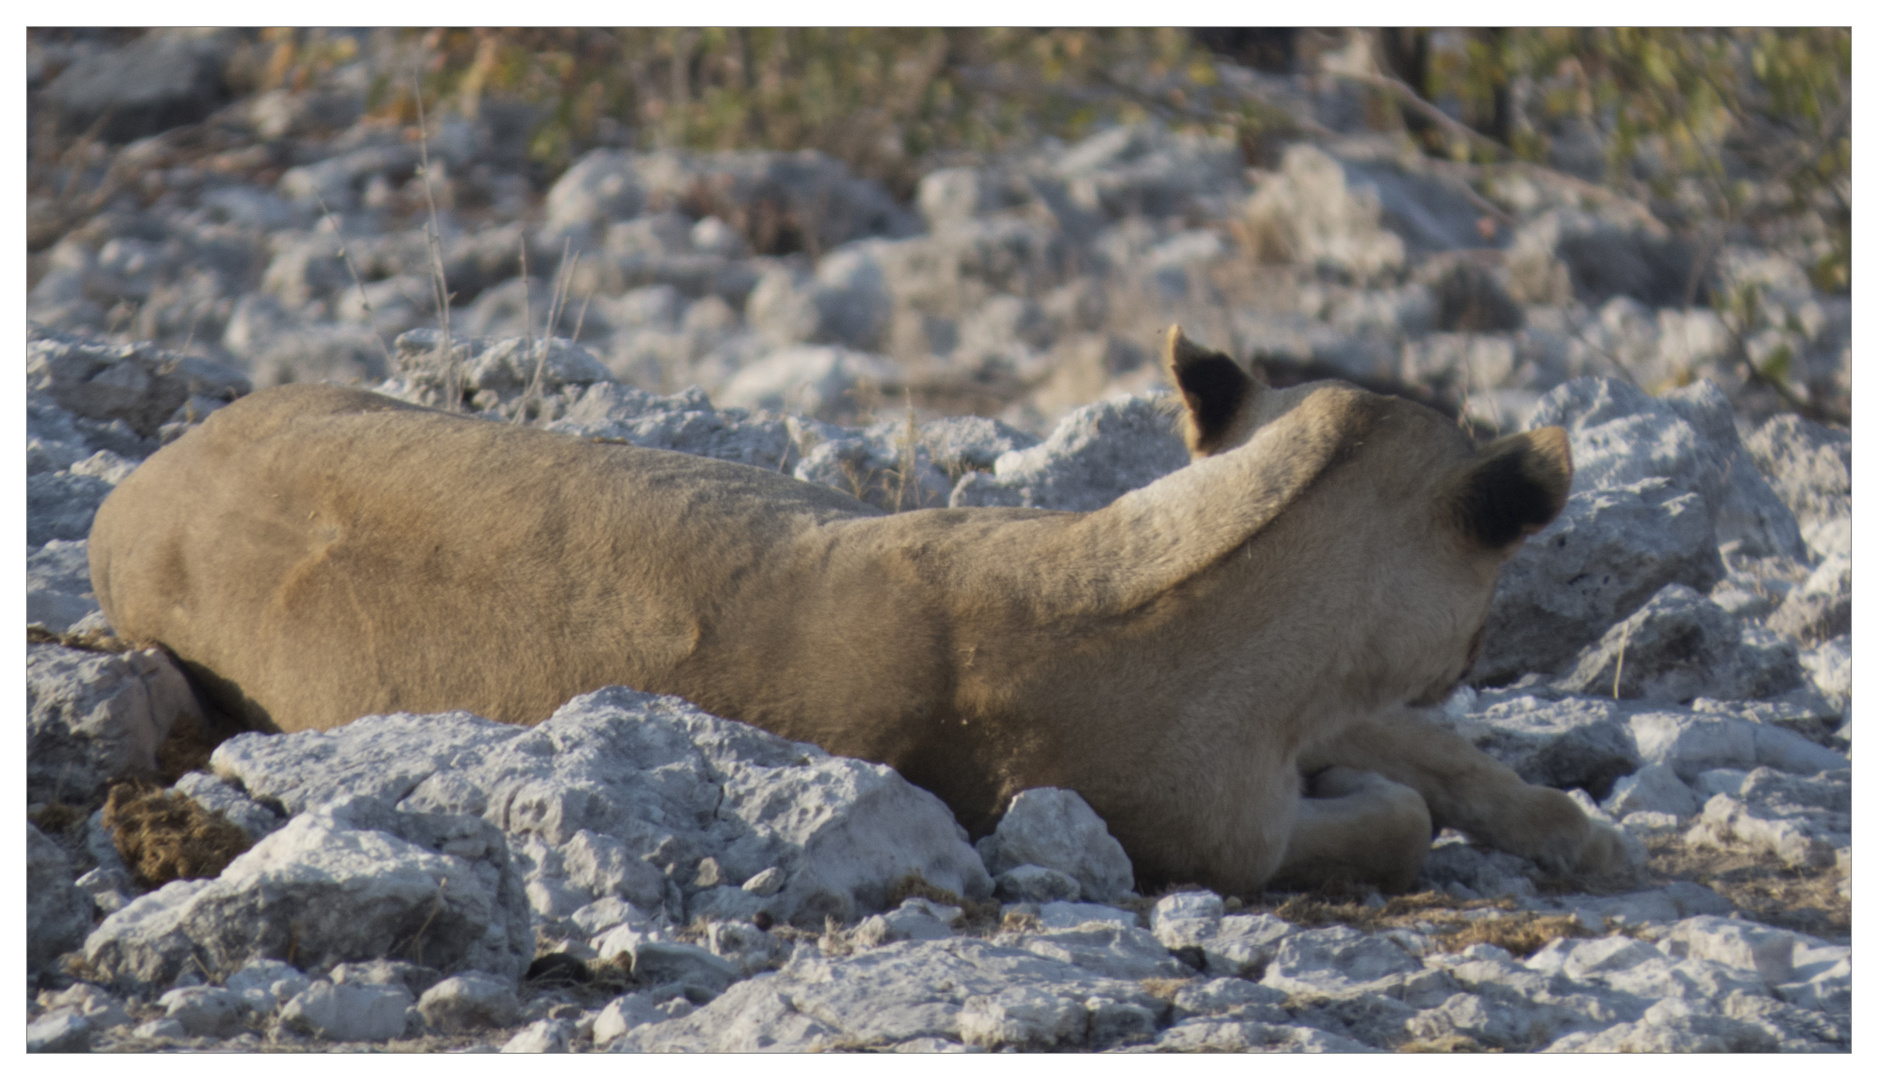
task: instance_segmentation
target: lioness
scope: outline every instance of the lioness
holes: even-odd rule
[[[212,701],[262,730],[327,729],[366,714],[463,709],[518,725],[538,723],[572,695],[613,684],[684,696],[711,711],[843,754],[885,763],[945,799],[975,836],[988,831],[1015,792],[1042,785],[1075,789],[1104,817],[1146,883],[1189,881],[1250,895],[1275,878],[1306,884],[1336,875],[1402,889],[1414,879],[1434,827],[1446,824],[1559,869],[1601,869],[1616,856],[1615,833],[1592,824],[1563,793],[1530,786],[1463,740],[1413,718],[1404,705],[1438,703],[1476,655],[1497,572],[1517,543],[1560,511],[1572,476],[1566,437],[1552,427],[1476,447],[1448,420],[1422,406],[1329,381],[1275,391],[1172,329],[1164,360],[1184,402],[1192,464],[1089,514],[1019,509],[937,509],[888,515],[838,492],[757,468],[447,415],[354,389],[302,384],[261,391],[227,407],[147,461],[103,503],[89,541],[94,589],[116,633],[169,648]]]

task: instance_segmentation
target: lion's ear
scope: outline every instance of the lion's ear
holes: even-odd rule
[[[1449,500],[1461,530],[1488,548],[1505,548],[1547,526],[1563,508],[1571,487],[1572,469],[1569,441],[1563,428],[1549,427],[1501,438],[1481,449],[1474,461],[1464,468]]]
[[[1196,344],[1186,337],[1180,326],[1174,325],[1168,330],[1163,361],[1170,379],[1179,391],[1186,408],[1183,433],[1193,457],[1203,457],[1224,448],[1224,441],[1261,386],[1225,354]]]

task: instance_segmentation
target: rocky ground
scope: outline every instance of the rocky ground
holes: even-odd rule
[[[1743,343],[1711,307],[1687,304],[1688,255],[1639,209],[1543,171],[1490,185],[1360,132],[1336,97],[1304,79],[1257,75],[1328,131],[1247,170],[1237,148],[1145,124],[925,178],[911,207],[817,154],[595,151],[557,178],[531,176],[505,112],[434,118],[429,138],[363,116],[364,89],[343,68],[326,85],[215,106],[201,122],[73,145],[65,161],[76,197],[32,211],[54,233],[29,260],[28,404],[29,1049],[262,1049],[1847,1050],[1850,1043],[1850,434],[1795,414],[1729,358],[1781,349],[1816,416],[1850,399],[1850,303],[1815,291],[1791,259],[1741,244],[1722,251],[1713,289],[1756,283],[1772,317]],[[1284,381],[1333,375],[1418,396],[1483,434],[1553,423],[1569,429],[1578,474],[1566,511],[1506,568],[1475,679],[1439,715],[1530,781],[1566,789],[1633,838],[1639,876],[1625,891],[1594,893],[1450,833],[1438,838],[1413,896],[1218,896],[1191,888],[1140,897],[1125,855],[1073,792],[1031,791],[974,847],[939,801],[885,769],[788,742],[669,699],[604,689],[527,732],[464,715],[370,718],[331,733],[213,739],[170,661],[112,639],[89,588],[85,541],[96,506],[141,460],[231,399],[279,381],[331,380],[577,434],[755,463],[850,491],[888,511],[935,505],[1093,508],[1182,464],[1150,347],[1172,320]],[[73,57],[36,94],[82,117],[86,55],[128,65],[136,48],[205,56],[213,39],[161,38]],[[438,268],[454,298],[446,325],[434,302]]]

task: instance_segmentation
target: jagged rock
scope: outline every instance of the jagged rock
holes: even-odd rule
[[[1340,926],[1300,931],[1283,938],[1260,983],[1268,987],[1293,993],[1341,993],[1393,975],[1420,970],[1420,962],[1392,940]]]
[[[616,998],[605,1007],[594,1021],[591,1035],[595,1045],[604,1047],[636,1027],[663,1022],[672,1017],[656,1008],[651,993],[640,992]]]
[[[1685,781],[1695,780],[1702,773],[1718,768],[1752,769],[1759,765],[1806,774],[1848,766],[1846,757],[1777,726],[1686,712],[1653,711],[1632,715],[1628,722],[1641,760],[1670,767]]]
[[[310,987],[311,981],[305,973],[283,961],[267,959],[251,960],[223,981],[227,989],[242,995],[253,1011],[259,1014],[271,1013],[282,1005]]]
[[[1777,1048],[1776,1039],[1760,1027],[1721,1014],[1701,1011],[1698,1006],[1676,997],[1653,1004],[1640,1021],[1619,1024],[1597,1033],[1568,1036],[1546,1048],[1544,1052],[1613,1053],[1674,1052],[1687,1053],[1766,1052]]]
[[[870,427],[862,437],[833,439],[816,444],[797,465],[793,475],[798,479],[843,491],[888,512],[947,506],[953,483],[935,467],[928,452],[905,422],[884,421]]]
[[[321,979],[288,1002],[281,1010],[282,1025],[341,1042],[360,1041],[380,1042],[400,1036],[405,1032],[414,999],[404,987],[375,984],[338,984]]]
[[[1162,1013],[1167,1007],[1131,982],[1102,977],[1062,961],[969,937],[952,937],[945,940],[895,943],[838,960],[800,954],[775,974],[738,983],[711,1004],[682,1018],[631,1030],[613,1048],[653,1052],[824,1049],[836,1046],[884,1046],[926,1036],[963,1043],[968,1017],[974,1037],[986,1043],[1012,1044],[1049,1039],[1066,1048],[1088,1046],[1088,1001],[1097,997]],[[1026,988],[1038,994],[1032,1003]]]
[[[1085,406],[1066,415],[1042,444],[998,456],[992,473],[968,473],[953,490],[951,506],[1026,506],[1081,511],[1100,509],[1125,492],[1147,484],[1187,464],[1189,453],[1174,428],[1165,395],[1139,395]]]
[[[1488,619],[1483,648],[1469,678],[1477,685],[1499,685],[1531,672],[1554,672],[1668,584],[1682,584],[1704,592],[1724,575],[1704,499],[1662,479],[1650,478],[1623,487],[1573,493],[1558,518],[1523,544],[1503,568]]]
[[[1837,859],[1836,851],[1850,845],[1849,785],[1825,779],[1841,773],[1826,772],[1814,780],[1806,780],[1764,767],[1750,772],[1734,794],[1718,793],[1708,800],[1698,821],[1684,834],[1687,843],[1725,849],[1737,844],[1773,855],[1792,868],[1831,866]]]
[[[1288,1023],[1291,1017],[1281,1008],[1288,996],[1283,992],[1246,979],[1221,976],[1207,980],[1190,982],[1179,989],[1174,996],[1174,1018],[1179,1021],[1195,1016],[1224,1016],[1267,1023]]]
[[[755,975],[769,968],[788,951],[781,941],[753,923],[733,920],[712,923],[707,935],[706,945],[712,953],[733,963],[744,977]],[[915,898],[903,904],[899,912],[914,918],[916,912],[933,921],[944,923],[943,917],[948,912],[961,912],[956,908],[934,904]]]
[[[1167,131],[1160,123],[1148,122],[1114,127],[1086,138],[1068,149],[1053,163],[1052,172],[1067,183],[1069,199],[1081,209],[1110,216],[1143,215],[1158,217],[1183,214],[1198,208],[1196,202],[1210,200],[1220,207],[1238,191],[1243,167],[1239,150],[1226,140]]]
[[[995,942],[1067,962],[1101,975],[1120,979],[1179,978],[1186,973],[1180,962],[1149,931],[1136,927],[1125,927],[1097,923],[1074,928],[1047,929],[1040,932],[1008,932],[997,935]]]
[[[167,1018],[177,1022],[189,1036],[224,1037],[235,1033],[250,1010],[250,1005],[241,993],[223,987],[193,986],[173,989],[160,997],[156,1004],[165,1008]]]
[[[543,1019],[533,1023],[511,1038],[501,1049],[501,1053],[567,1053],[577,1034],[576,1024],[568,1020],[558,1019]]]
[[[574,397],[591,384],[613,382],[613,375],[586,349],[561,337],[534,340],[511,338],[496,340],[458,337],[451,340],[450,356],[458,368],[461,390],[467,400],[486,390],[505,402],[533,387],[542,395],[572,390]],[[397,336],[395,359],[401,380],[415,392],[442,393],[447,373],[440,332],[419,328]]]
[[[993,885],[945,805],[883,766],[837,757],[704,712],[684,701],[611,688],[576,698],[541,725],[523,730],[462,715],[369,717],[327,733],[307,732],[281,738],[240,736],[217,748],[215,770],[240,780],[252,796],[275,799],[292,811],[341,791],[379,795],[408,810],[482,814],[510,834],[530,880],[585,891],[578,868],[571,875],[542,853],[569,846],[583,830],[623,843],[622,858],[646,860],[688,894],[701,892],[695,881],[700,860],[713,857],[731,883],[777,866],[789,883],[768,898],[725,885],[752,906],[735,917],[750,918],[758,911],[819,926],[825,914],[849,919],[881,907],[891,886],[910,873],[963,896],[988,896]]]
[[[1450,704],[1451,711],[1425,713],[1430,719],[1441,721],[1514,770],[1529,783],[1564,789],[1581,788],[1602,798],[1618,778],[1636,771],[1642,762],[1623,707],[1607,699],[1571,696],[1556,700],[1505,692],[1470,698],[1462,694]]]
[[[1823,426],[1788,412],[1771,418],[1743,441],[1755,463],[1798,520],[1809,548],[1820,559],[1837,553],[1850,557],[1851,473],[1851,433]]]
[[[1662,947],[1670,956],[1710,960],[1757,971],[1769,985],[1793,981],[1793,954],[1796,941],[1792,933],[1744,920],[1711,916],[1699,916],[1678,922],[1662,939]]]
[[[1262,973],[1282,941],[1299,928],[1281,919],[1267,914],[1225,915],[1221,898],[1208,891],[1174,893],[1159,900],[1149,915],[1153,935],[1166,947],[1213,976],[1255,977]]]
[[[326,976],[336,984],[399,986],[411,993],[415,999],[443,979],[443,973],[436,968],[408,961],[382,958],[344,962],[332,965]]]
[[[546,425],[548,429],[595,439],[619,439],[638,446],[697,454],[780,471],[794,465],[801,456],[784,421],[750,417],[743,409],[716,409],[704,393],[696,387],[665,397],[615,383],[594,383],[569,408],[565,416]]]
[[[192,396],[228,401],[249,392],[252,384],[239,372],[208,360],[184,356],[145,345],[114,345],[36,327],[28,334],[27,373],[29,391],[41,391],[76,416],[107,422],[121,419],[138,435],[149,439]]]
[[[1002,871],[996,875],[996,890],[999,898],[1008,902],[1023,902],[1076,901],[1082,896],[1082,888],[1075,878],[1058,870],[1031,864],[1022,864]]]
[[[82,542],[87,539],[98,508],[113,489],[113,484],[103,479],[66,471],[37,473],[27,477],[27,543],[30,550],[54,541]]]
[[[1665,703],[1689,702],[1699,695],[1726,700],[1758,699],[1800,687],[1803,677],[1795,648],[1761,650],[1743,646],[1743,627],[1737,619],[1686,585],[1670,584],[1629,617],[1609,629],[1597,643],[1581,654],[1574,669],[1554,683],[1559,689],[1578,694],[1607,693],[1617,697]]]
[[[1119,842],[1110,835],[1105,824],[1079,795],[1067,789],[1039,788],[1017,793],[993,834],[979,841],[979,852],[988,870],[995,875],[1019,866],[1032,865],[1060,871],[1078,881],[1082,895],[1098,903],[1113,900],[1132,889],[1134,882],[1132,864]]]
[[[1734,544],[1744,556],[1802,558],[1807,554],[1797,521],[1760,472],[1736,433],[1733,406],[1715,384],[1704,379],[1653,398],[1632,386],[1605,378],[1576,379],[1544,395],[1529,418],[1529,426],[1564,425],[1572,438],[1575,492],[1617,488],[1649,478],[1662,478],[1701,495],[1716,529],[1717,543]]]
[[[29,554],[27,562],[27,619],[29,623],[39,623],[54,633],[65,633],[72,625],[101,610],[90,583],[87,539],[65,540],[51,539],[40,549]]]
[[[1800,652],[1799,660],[1813,684],[1834,708],[1843,714],[1849,707],[1852,684],[1850,636],[1846,634]]]
[[[124,143],[202,120],[228,99],[222,71],[234,44],[230,33],[172,29],[149,33],[119,48],[84,56],[60,73],[44,89],[45,103],[63,130],[73,133],[94,129],[96,136],[114,143]]]
[[[518,977],[532,956],[532,935],[520,882],[500,833],[487,823],[463,815],[398,812],[380,799],[352,796],[302,814],[230,863],[219,878],[175,881],[113,913],[86,941],[86,959],[103,978],[122,984],[167,983],[192,964],[205,963],[211,971],[235,971],[252,959],[292,954],[312,967],[395,955],[420,957],[444,971],[476,969]]]
[[[1665,813],[1686,818],[1700,811],[1701,803],[1671,768],[1653,763],[1617,781],[1609,797],[1602,802],[1603,808],[1619,819],[1632,812],[1649,811]]]
[[[1536,890],[1535,879],[1543,876],[1536,863],[1518,856],[1477,846],[1456,833],[1446,832],[1433,842],[1419,872],[1417,888],[1436,889],[1464,899],[1534,896]]]
[[[1507,255],[1515,299],[1528,304],[1561,304],[1577,299],[1595,306],[1619,294],[1654,307],[1681,306],[1688,287],[1694,253],[1687,243],[1654,222],[1627,223],[1573,208],[1552,209],[1520,228]]]
[[[1430,177],[1418,175],[1385,158],[1332,152],[1300,143],[1287,148],[1279,170],[1262,180],[1243,211],[1257,251],[1266,261],[1295,261],[1311,265],[1328,265],[1363,281],[1402,271],[1411,249],[1420,252],[1478,246],[1477,216],[1463,196]]]
[[[899,383],[898,375],[883,357],[838,346],[822,345],[785,348],[741,369],[717,396],[721,405],[789,412],[832,422],[847,421],[870,409],[864,398],[877,395],[886,397]]]
[[[432,1030],[449,1033],[488,1027],[507,1027],[520,1015],[520,1005],[513,980],[473,971],[458,974],[434,984],[417,999],[416,1006]]]
[[[879,241],[862,241],[829,253],[818,262],[812,274],[797,275],[783,268],[772,269],[760,279],[746,302],[745,317],[752,328],[777,345],[801,343],[833,344],[870,352],[880,348],[893,305],[883,268],[875,254]]]
[[[672,150],[641,153],[594,150],[566,171],[547,193],[547,230],[561,232],[637,217],[645,209],[687,208],[713,215],[734,226],[758,252],[778,254],[803,248],[823,252],[865,235],[906,235],[917,227],[911,214],[897,206],[875,181],[852,177],[845,165],[814,150],[787,153],[771,151],[727,151],[694,154]]]
[[[197,771],[184,774],[174,786],[174,790],[187,796],[205,810],[218,813],[243,829],[251,839],[257,840],[273,832],[285,824],[285,820],[267,806],[251,798],[233,785],[211,774]]]
[[[157,749],[180,717],[201,718],[185,678],[160,649],[145,649],[122,653],[91,652],[47,643],[28,645],[26,670],[28,727],[27,768],[29,798],[63,798],[74,802],[86,800],[107,781],[121,775],[152,772],[157,768]]]
[[[82,1053],[90,1050],[93,1030],[89,1020],[74,1008],[55,1009],[29,1022],[26,1033],[26,1048],[28,1053]]]
[[[1784,601],[1766,620],[1767,627],[1810,644],[1849,633],[1851,628],[1851,559],[1843,554],[1835,554],[1824,559],[1803,584],[1788,594]]]
[[[29,820],[27,843],[27,962],[29,974],[35,974],[52,963],[61,955],[82,945],[93,924],[92,905],[88,895],[74,886],[70,862],[62,849]]]

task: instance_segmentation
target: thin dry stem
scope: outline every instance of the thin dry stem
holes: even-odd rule
[[[340,236],[340,224],[325,204],[319,192],[315,190],[314,195],[322,213],[323,220],[327,221],[334,234],[336,253],[342,260],[360,297],[366,316],[367,327],[371,331],[385,361],[387,376],[397,369],[391,353],[376,325],[374,317],[375,312],[363,286],[362,280],[346,246]]]

